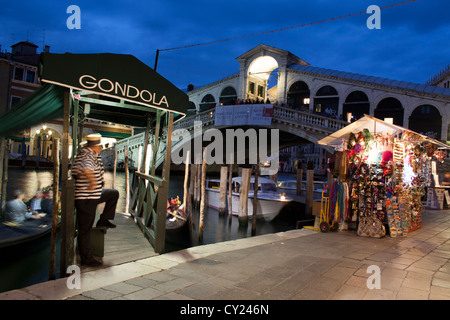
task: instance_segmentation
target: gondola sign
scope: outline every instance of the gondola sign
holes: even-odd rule
[[[102,53],[103,54],[60,54],[42,53],[40,58],[39,75],[41,82],[53,84],[123,100],[154,108],[166,110],[185,115],[188,107],[188,98],[185,93],[155,71],[131,55]]]

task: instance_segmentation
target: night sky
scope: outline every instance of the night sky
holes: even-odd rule
[[[233,0],[221,1],[216,0],[104,1],[30,1],[3,1],[0,12],[1,29],[0,42],[2,51],[9,50],[12,44],[26,39],[38,45],[38,53],[42,50],[45,36],[45,42],[53,53],[96,53],[103,52],[131,54],[150,66],[154,66],[156,49],[165,49],[237,37],[299,25],[363,11],[370,5],[388,6],[405,0],[346,0],[336,1],[328,0],[306,1],[295,0],[259,1]],[[420,0],[381,11],[381,29],[368,30],[366,22],[370,15],[366,13],[335,21],[210,45],[161,52],[157,71],[183,90],[191,83],[198,87],[239,72],[239,65],[235,58],[261,43],[290,51],[313,66],[419,83],[423,83],[450,63],[450,0]],[[81,29],[68,30],[66,23],[71,14],[65,12],[70,5],[78,5],[81,11]]]

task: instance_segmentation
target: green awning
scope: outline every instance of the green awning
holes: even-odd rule
[[[132,103],[147,107],[147,110],[158,109],[171,112],[182,116],[186,115],[189,102],[188,97],[185,93],[151,68],[146,65],[132,55],[103,53],[99,54],[62,54],[42,53],[40,58],[39,75],[41,82],[50,83],[70,88]]]
[[[97,133],[101,134],[102,137],[107,137],[111,138],[122,139],[127,138],[131,136],[130,134],[114,132],[104,131],[100,130],[96,130],[97,132]]]
[[[11,110],[0,116],[0,136],[4,136],[63,116],[64,91],[72,89],[73,94],[79,95],[80,103],[90,104],[90,111],[87,117],[136,127],[147,127],[147,118],[153,117],[157,110],[173,113],[176,119],[186,115],[189,102],[186,94],[152,69],[131,55],[115,54],[60,54],[42,53],[38,71],[40,80],[43,85]]]
[[[14,133],[29,127],[47,122],[54,119],[62,117],[63,111],[64,88],[49,84],[44,84],[36,90],[33,93],[10,110],[0,116],[0,136],[3,136]]]

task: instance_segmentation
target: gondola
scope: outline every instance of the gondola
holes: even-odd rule
[[[51,214],[47,216],[37,220],[27,220],[20,224],[6,221],[0,222],[0,249],[10,247],[28,242],[42,237],[51,232],[52,228],[52,221]]]
[[[184,245],[188,242],[189,236],[189,218],[186,216],[184,204],[181,203],[178,197],[176,199],[172,199],[168,200],[166,219],[166,241],[173,244],[180,245]]]
[[[184,228],[187,224],[187,219],[184,208],[184,204],[181,204],[178,197],[175,199],[168,200],[168,203],[166,219],[166,231],[171,232],[176,232]]]

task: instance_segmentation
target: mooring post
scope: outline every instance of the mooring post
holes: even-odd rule
[[[313,197],[313,190],[314,170],[314,165],[312,161],[309,161],[307,165],[307,176],[306,191],[305,208],[305,212],[306,216],[308,216],[312,215]]]
[[[54,162],[53,183],[52,187],[53,195],[52,220],[51,240],[50,247],[50,253],[49,276],[49,280],[53,280],[56,278],[55,271],[56,244],[56,240],[58,223],[59,194],[59,173],[60,161],[59,157],[60,145],[60,139],[54,139],[53,142],[53,158]]]
[[[226,212],[226,204],[227,184],[227,179],[228,167],[226,164],[221,166],[220,173],[220,182],[219,193],[220,197],[219,212],[220,215],[224,215]]]
[[[190,169],[189,190],[189,201],[188,199],[189,208],[188,208],[190,212],[192,212],[193,204],[194,187],[195,183],[195,174],[194,172],[195,168],[195,164],[193,163],[190,164]]]
[[[199,235],[199,240],[202,244],[203,238],[203,224],[204,218],[206,190],[206,156],[207,148],[204,148],[203,151],[202,163],[201,172],[201,189],[200,204]]]
[[[113,174],[112,187],[114,190],[115,186],[116,177],[117,165],[117,151],[118,150],[114,149],[114,155],[113,170]]]
[[[129,213],[129,206],[130,192],[129,175],[128,156],[128,146],[124,146],[124,160],[125,180],[125,184],[126,182],[125,189],[125,194],[126,192],[125,199],[125,213]]]
[[[188,210],[189,194],[188,182],[189,178],[189,171],[190,155],[190,151],[188,150],[187,152],[185,166],[184,184],[183,187],[184,187],[183,194],[183,200],[182,204],[184,207],[186,218],[189,218],[190,214],[190,210]]]
[[[257,162],[255,166],[254,183],[254,189],[253,208],[253,216],[252,225],[252,235],[254,236],[256,233],[257,210],[258,206],[258,201],[257,197],[258,193],[258,179],[260,170],[259,157],[259,153],[257,153]]]
[[[301,161],[298,161],[297,164],[297,181],[296,190],[296,194],[300,196],[302,193],[302,189],[303,171],[303,165]]]
[[[228,208],[229,222],[231,222],[232,210],[232,180],[233,168],[233,164],[231,163],[229,164],[228,181]]]
[[[248,226],[248,197],[250,186],[251,170],[253,169],[245,167],[243,168],[242,169],[242,179],[240,187],[240,194],[239,209],[238,218],[239,226],[243,227]]]

